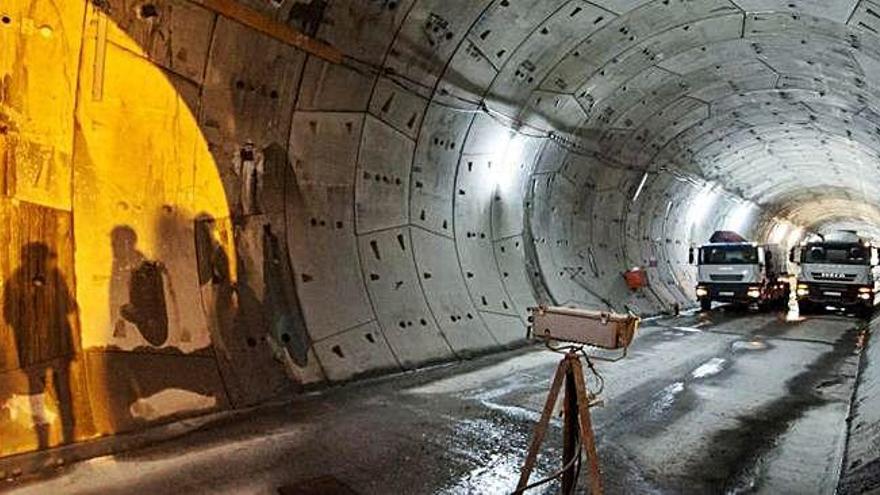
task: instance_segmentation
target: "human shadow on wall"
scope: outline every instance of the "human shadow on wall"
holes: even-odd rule
[[[116,226],[111,233],[111,243],[113,256],[110,289],[110,310],[114,338],[127,338],[129,325],[134,326],[151,346],[160,347],[166,343],[169,333],[169,325],[165,291],[165,282],[168,278],[166,268],[161,262],[150,260],[137,249],[137,234],[130,226]]]
[[[294,286],[293,271],[285,244],[272,229],[272,224],[266,223],[263,227],[263,276],[265,287],[265,312],[269,316],[272,333],[279,339],[297,365],[304,368],[307,364],[310,340],[305,327],[305,323]]]
[[[261,386],[278,391],[298,386],[299,382],[290,364],[302,367],[307,366],[309,342],[291,283],[289,262],[283,241],[274,234],[271,224],[254,217],[243,223],[257,222],[261,228],[249,231],[251,235],[258,234],[260,252],[253,252],[255,247],[244,242],[245,228],[242,224],[220,221],[205,213],[196,218],[196,245],[201,291],[206,310],[209,314],[212,337],[223,377],[233,402],[237,404],[251,403],[263,392],[248,383],[254,379],[250,374],[263,374]],[[287,371],[289,379],[284,379],[279,370],[266,368],[262,360],[253,358],[265,352],[271,352],[275,362],[281,362]],[[235,246],[236,257],[233,261],[226,250]],[[253,255],[263,259],[261,264],[256,264]]]
[[[254,380],[270,381],[270,376],[252,376],[260,372],[251,356],[255,348],[262,344],[269,327],[262,308],[262,303],[248,282],[247,275],[240,265],[240,260],[231,260],[227,252],[227,246],[234,246],[235,239],[230,224],[221,229],[220,222],[210,215],[202,214],[196,218],[195,238],[198,266],[199,282],[206,311],[208,315],[212,341],[217,357],[220,372],[231,402],[238,407],[255,402],[254,396],[259,388],[250,382]]]
[[[57,265],[57,256],[44,243],[29,243],[22,247],[20,265],[6,282],[3,298],[3,317],[13,332],[20,367],[27,375],[32,417],[39,450],[50,447],[50,414],[45,409],[43,396],[48,392],[54,393],[58,404],[63,444],[74,441],[75,420],[71,390],[71,365],[80,345],[78,337],[71,322],[76,310],[76,303],[62,274]]]
[[[220,360],[228,364],[231,359],[227,344],[234,336],[235,317],[239,301],[235,292],[229,257],[223,245],[215,236],[215,218],[202,213],[195,219],[195,238],[199,284],[208,315],[211,332],[211,339]],[[226,366],[221,366],[222,371]],[[223,381],[228,381],[225,376]],[[228,243],[230,239],[224,239]]]
[[[191,287],[180,280],[196,280],[196,270],[186,271],[192,259],[192,220],[179,215],[174,208],[162,207],[147,243],[134,227],[124,224],[115,225],[108,233],[110,274],[109,293],[109,331],[113,333],[106,346],[115,352],[91,352],[92,366],[93,400],[102,402],[102,420],[106,431],[118,433],[173,420],[186,415],[225,407],[227,403],[221,382],[213,362],[203,359],[211,354],[204,339],[206,332],[194,333],[192,322],[201,322],[198,292],[185,292]],[[181,313],[178,290],[188,297]],[[188,359],[178,359],[184,356],[193,356]]]

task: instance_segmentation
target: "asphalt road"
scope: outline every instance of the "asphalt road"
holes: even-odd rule
[[[560,355],[536,347],[449,366],[347,386],[307,396],[149,448],[69,466],[38,480],[10,482],[0,487],[18,493],[280,493],[316,493],[334,488],[337,493],[385,494],[436,493],[507,493],[514,487],[526,447]],[[858,366],[858,338],[863,322],[843,315],[813,315],[798,321],[786,321],[785,313],[756,313],[718,309],[712,312],[645,322],[626,360],[596,365],[604,380],[604,407],[592,409],[607,493],[834,493],[846,440],[847,418]],[[561,425],[555,418],[533,480],[559,469]],[[556,493],[558,486],[552,483],[530,493]]]

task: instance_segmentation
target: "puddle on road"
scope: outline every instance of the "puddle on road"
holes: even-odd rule
[[[727,428],[716,431],[705,439],[704,447],[711,455],[695,458],[687,469],[692,474],[690,479],[704,484],[708,491],[730,493],[752,493],[760,490],[767,480],[769,463],[781,452],[780,442],[792,442],[788,445],[809,445],[798,462],[815,463],[834,454],[833,446],[826,452],[821,451],[829,445],[807,443],[816,439],[817,435],[805,429],[804,416],[817,408],[840,401],[847,395],[839,389],[836,397],[831,391],[843,385],[852,386],[853,365],[849,359],[855,349],[856,338],[852,333],[843,335],[828,349],[804,363],[804,369],[784,381],[786,391],[757,406],[733,412],[736,423]],[[771,345],[764,342],[744,340],[732,343],[734,349],[758,350]],[[843,422],[845,414],[841,414],[838,421]],[[786,438],[794,432],[798,437]]]
[[[479,400],[480,404],[489,409],[500,412],[514,419],[536,422],[539,421],[541,414],[532,410],[517,406],[500,404],[489,400]],[[561,423],[556,417],[551,417],[551,422],[561,424]]]
[[[695,369],[691,374],[692,377],[698,379],[718,374],[723,370],[727,360],[722,358],[715,357],[704,363]]]
[[[508,493],[515,487],[519,477],[522,460],[509,455],[495,454],[486,465],[476,467],[451,486],[438,492],[447,495],[452,495],[482,493]],[[529,479],[533,481],[544,478],[546,473],[536,470]]]
[[[671,330],[674,330],[679,332],[692,333],[702,333],[702,329],[701,331],[698,326],[688,327],[680,327],[676,326],[678,327],[671,327]]]
[[[649,415],[652,420],[658,419],[671,409],[680,393],[684,391],[685,387],[684,382],[676,382],[667,386],[655,395],[656,398],[651,402],[649,409]]]
[[[455,434],[444,438],[447,450],[453,462],[444,464],[452,467],[447,484],[436,493],[451,495],[481,493],[509,493],[516,485],[531,433],[532,422],[528,421],[519,422],[482,418],[461,420],[455,427]],[[553,469],[558,451],[552,444],[543,446],[530,480],[535,481],[546,477]],[[544,486],[545,491],[535,490],[528,493],[550,493],[558,486],[553,483]],[[547,434],[553,439],[558,434],[555,428]]]
[[[517,381],[527,384],[533,380],[532,375],[536,373],[552,377],[553,365],[559,360],[559,356],[553,353],[545,352],[534,352],[512,357],[490,365],[461,373],[451,373],[447,376],[407,389],[406,393],[419,395],[432,394],[458,394],[468,391],[476,391],[495,390],[505,387],[517,387]],[[504,383],[499,386],[499,381]]]
[[[731,343],[731,349],[734,351],[750,351],[765,350],[768,348],[768,344],[766,342],[759,340],[739,340]]]
[[[681,395],[686,389],[686,383],[693,379],[701,379],[716,375],[722,372],[729,361],[723,358],[713,357],[693,370],[685,380],[671,383],[655,394],[648,409],[648,415],[650,420],[655,421],[663,419],[676,404]]]

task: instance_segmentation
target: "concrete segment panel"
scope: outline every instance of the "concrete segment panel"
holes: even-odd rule
[[[431,88],[435,86],[439,77],[444,73],[446,65],[474,22],[481,14],[491,0],[421,0],[413,6],[396,36],[384,65],[389,70],[426,88]]]
[[[358,148],[364,119],[363,114],[298,112],[295,116],[290,146],[292,161],[296,175],[296,186],[292,192],[287,211],[288,244],[291,248],[291,261],[298,278],[297,287],[311,338],[318,340],[374,319],[362,277],[354,229],[353,186]],[[343,299],[347,302],[338,306],[328,302]]]
[[[462,155],[456,182],[455,203],[455,230],[456,246],[466,282],[475,305],[481,310],[495,311],[499,313],[515,314],[515,310],[504,289],[494,255],[492,241],[491,209],[496,196],[497,185],[492,167],[499,168],[499,162],[493,155]]]
[[[433,104],[428,108],[415,151],[410,184],[410,221],[414,224],[442,235],[452,236],[453,222],[453,199],[456,171],[468,128],[473,118],[473,114],[459,111],[437,104]]]
[[[377,80],[371,99],[369,109],[370,114],[376,117],[402,133],[414,139],[418,137],[427,104],[425,99],[406,89],[401,85],[387,78],[383,77]]]
[[[476,307],[468,294],[468,289],[458,264],[454,240],[417,228],[412,228],[411,233],[415,258],[427,302],[445,338],[457,355],[461,355],[498,345],[478,315]]]
[[[355,181],[355,214],[358,234],[404,225],[409,222],[409,193],[410,173],[415,145],[411,138],[372,116],[368,115],[365,120],[358,159],[357,175]]]
[[[486,323],[491,332],[499,343],[503,345],[512,345],[525,342],[527,337],[527,333],[526,326],[522,319],[515,316],[484,311],[480,311],[480,316]]]
[[[413,368],[424,363],[452,358],[452,350],[440,331],[426,301],[413,258],[409,228],[400,228],[359,236],[359,247],[367,288],[380,325],[389,345],[403,367]]]
[[[315,351],[326,372],[328,380],[337,381],[347,380],[366,373],[375,373],[385,371],[400,370],[400,366],[392,352],[379,326],[374,320],[341,333],[315,342]]]

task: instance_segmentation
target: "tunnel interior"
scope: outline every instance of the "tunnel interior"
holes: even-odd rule
[[[0,269],[5,297],[0,342],[0,457],[144,428],[190,415],[250,405],[327,384],[466,358],[524,344],[529,308],[538,304],[568,305],[650,316],[694,306],[695,274],[687,253],[717,230],[734,230],[753,240],[792,246],[809,233],[851,228],[872,236],[880,235],[880,5],[868,0],[310,0],[13,0],[0,5]],[[621,274],[634,266],[645,269],[651,286],[631,291]],[[40,299],[33,288],[36,279],[55,295]]]

